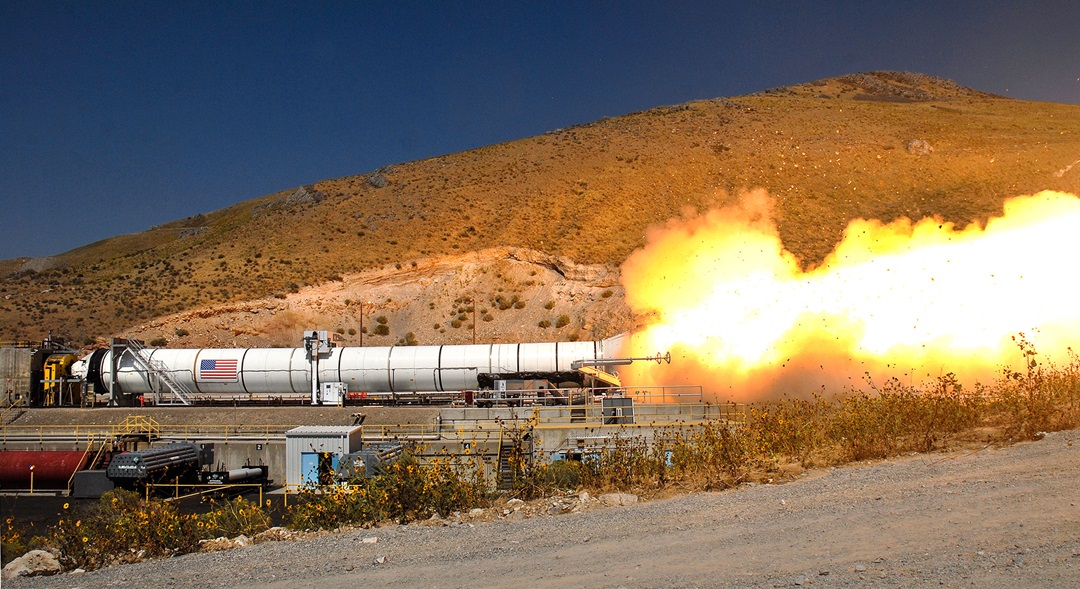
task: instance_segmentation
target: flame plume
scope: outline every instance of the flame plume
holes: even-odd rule
[[[1072,256],[1080,253],[1080,199],[1073,195],[1047,191],[1006,201],[1003,216],[960,228],[932,217],[913,222],[905,217],[887,224],[874,220],[852,220],[837,247],[819,267],[804,272],[795,256],[783,248],[772,214],[772,200],[761,190],[744,194],[739,205],[651,229],[645,248],[634,253],[622,266],[623,281],[631,309],[649,324],[629,338],[627,354],[642,355],[671,350],[672,366],[630,366],[623,379],[638,384],[701,384],[714,401],[743,401],[824,391],[832,394],[861,384],[865,373],[877,380],[892,377],[917,385],[952,371],[965,383],[991,381],[1003,367],[1022,361],[1013,336],[1036,333],[1040,351],[1066,353],[1080,325],[1076,271],[1071,266]]]

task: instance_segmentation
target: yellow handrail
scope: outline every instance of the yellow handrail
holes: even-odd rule
[[[17,410],[21,410],[25,409],[22,405],[10,404],[0,413],[0,426],[6,427],[8,425],[7,420],[8,415],[12,413]]]
[[[91,435],[79,467],[74,471],[72,473],[67,483],[67,489],[70,494],[73,490],[73,481],[77,473],[85,463],[87,457],[92,449],[94,441],[94,437]]]

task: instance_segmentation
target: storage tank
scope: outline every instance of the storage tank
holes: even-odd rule
[[[68,483],[74,473],[84,467],[88,457],[86,451],[37,451],[5,450],[0,452],[0,488],[7,490],[17,489],[22,490],[31,488],[31,473],[33,473],[33,488],[38,489],[68,489]]]

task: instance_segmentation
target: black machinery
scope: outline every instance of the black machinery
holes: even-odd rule
[[[175,442],[164,446],[114,455],[107,468],[107,476],[116,486],[131,489],[148,484],[177,483],[182,484],[199,484],[200,474],[205,456],[198,446],[191,442]]]
[[[214,462],[214,444],[198,444],[191,442],[175,442],[164,446],[116,454],[110,462],[106,472],[107,478],[118,487],[134,489],[149,485],[203,485],[226,486],[241,483],[269,485],[268,466],[249,466],[228,470],[204,470],[204,466]]]
[[[341,481],[374,477],[385,466],[397,460],[404,450],[404,444],[400,442],[386,442],[384,443],[371,444],[365,449],[345,455],[340,460],[336,477]]]

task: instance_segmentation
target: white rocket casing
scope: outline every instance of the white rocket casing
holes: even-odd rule
[[[618,353],[622,340],[621,335],[604,341],[424,346],[357,347],[336,347],[318,362],[318,382],[345,382],[349,392],[427,392],[458,391],[480,388],[479,375],[505,376],[571,373],[574,361],[612,358]],[[303,348],[148,349],[143,352],[153,363],[161,365],[175,381],[197,395],[308,395],[311,385],[310,363]],[[121,390],[127,395],[152,393],[151,378],[128,351],[120,357],[115,376]],[[111,351],[105,351],[97,367],[81,368],[84,373],[100,370],[100,382],[107,390],[111,382]]]

